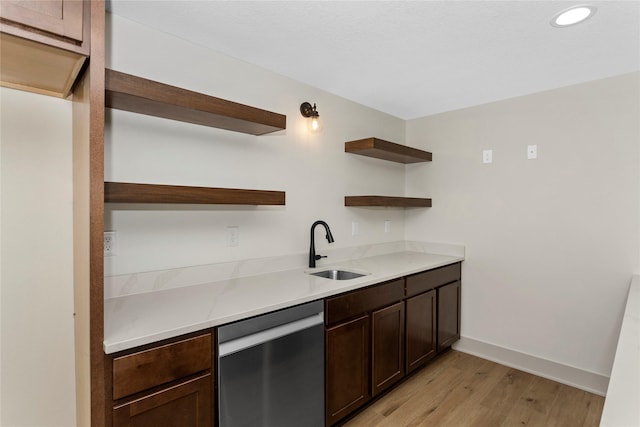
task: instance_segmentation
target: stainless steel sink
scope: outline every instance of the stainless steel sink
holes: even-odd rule
[[[333,280],[348,280],[364,276],[365,274],[358,273],[350,271],[333,269],[331,270],[327,270],[310,273],[307,274],[316,276]]]

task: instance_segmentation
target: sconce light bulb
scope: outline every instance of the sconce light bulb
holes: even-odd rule
[[[312,106],[309,102],[303,102],[300,106],[300,111],[302,116],[308,119],[307,122],[307,127],[310,132],[316,133],[321,131],[322,125],[319,121],[319,114],[317,111],[315,102]]]

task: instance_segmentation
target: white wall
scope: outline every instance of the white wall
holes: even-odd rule
[[[106,262],[106,274],[111,274],[307,251],[309,224],[320,217],[330,222],[338,247],[397,240],[405,237],[404,210],[343,208],[343,196],[349,194],[402,194],[433,197],[435,206],[428,210],[406,210],[406,238],[467,244],[467,258],[464,264],[463,335],[608,376],[630,275],[640,270],[640,183],[639,74],[623,76],[406,122],[406,143],[434,152],[433,164],[408,166],[405,189],[404,166],[342,153],[344,140],[375,136],[398,142],[405,141],[405,122],[286,78],[184,42],[117,17],[109,17],[110,33],[108,67],[286,114],[288,130],[265,136],[254,137],[115,111],[108,113],[106,144],[107,180],[286,190],[287,206],[263,208],[107,206],[106,228],[119,231],[120,253]],[[0,88],[0,422],[3,426],[75,426],[73,327],[71,105],[68,101]],[[297,110],[302,101],[316,102],[325,125],[320,135],[309,135]],[[238,248],[226,248],[225,230],[228,225],[240,225],[241,243]],[[525,160],[526,144],[538,144],[540,159]],[[494,164],[480,165],[480,151],[494,149]],[[351,220],[360,221],[361,236],[350,236]],[[383,234],[383,220],[393,220],[392,233]]]
[[[373,136],[403,143],[406,124],[401,120],[254,66],[211,51],[114,15],[108,15],[107,67],[120,71],[287,115],[287,130],[259,137],[113,110],[107,112],[107,127],[105,139],[105,180],[117,181],[275,190],[286,190],[286,207],[154,206],[107,205],[105,211],[105,229],[118,231],[119,254],[105,259],[105,274],[111,275],[266,256],[306,252],[309,245],[309,227],[315,219],[325,219],[332,228],[336,247],[401,240],[404,233],[404,212],[400,209],[344,208],[344,196],[364,194],[404,195],[404,165],[344,153],[344,141]],[[316,103],[324,126],[321,134],[309,134],[298,107],[305,101]],[[226,226],[240,226],[240,246],[227,248]],[[351,236],[351,220],[360,222],[360,236]],[[316,241],[320,250],[328,243],[319,232]],[[384,233],[385,219],[392,220],[392,233]]]
[[[433,151],[433,164],[428,168],[407,167],[407,192],[426,190],[433,198],[433,209],[406,211],[406,238],[411,239],[464,243],[467,249],[463,271],[462,336],[606,376],[610,373],[627,290],[631,275],[640,271],[640,210],[640,73],[625,75],[414,120],[407,122],[407,144]],[[528,144],[538,144],[538,160],[527,160],[526,152]],[[493,149],[493,164],[482,164],[482,149]]]
[[[107,67],[287,115],[287,130],[257,137],[118,111],[108,111],[105,141],[105,180],[279,190],[288,193],[285,207],[263,207],[106,205],[105,229],[118,231],[119,255],[105,259],[105,275],[112,275],[307,251],[310,223],[323,218],[331,225],[338,247],[408,239],[466,244],[468,260],[464,263],[463,336],[575,368],[605,379],[609,375],[628,282],[640,265],[640,147],[638,74],[621,76],[406,122],[116,16],[108,16]],[[433,151],[433,163],[405,166],[343,153],[343,141],[374,136]],[[343,196],[354,194],[407,195],[433,197],[434,208],[405,210],[344,208]],[[309,134],[298,109],[302,101],[316,102],[325,126],[321,134]],[[240,226],[240,247],[226,247],[226,227]],[[534,161],[525,159],[527,144],[538,144],[539,158]],[[481,150],[494,149],[494,164],[481,165]],[[355,220],[360,223],[361,235],[351,237],[351,224]],[[382,231],[385,218],[393,221],[392,234]],[[318,236],[319,250],[327,243]]]
[[[0,267],[1,296],[0,305],[0,425],[10,427],[56,426],[67,427],[75,425],[74,325],[73,320],[73,271],[71,102],[63,100],[0,87]]]

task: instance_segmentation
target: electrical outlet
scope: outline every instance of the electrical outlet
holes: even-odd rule
[[[228,226],[227,229],[227,246],[230,247],[235,247],[239,246],[239,227],[237,226]]]
[[[112,256],[117,255],[117,234],[114,230],[110,232],[104,232],[104,256]]]
[[[389,220],[385,220],[384,223],[384,229],[385,233],[389,233],[391,230],[391,221]]]
[[[528,145],[527,148],[527,158],[530,159],[537,159],[537,145]]]

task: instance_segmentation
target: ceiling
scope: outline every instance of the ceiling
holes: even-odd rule
[[[112,13],[275,72],[403,119],[410,119],[625,73],[640,70],[640,0],[614,1],[586,1],[597,8],[595,15],[581,24],[564,28],[552,27],[549,22],[556,13],[575,4],[586,4],[583,0],[567,1],[197,1],[107,0],[107,9]]]

